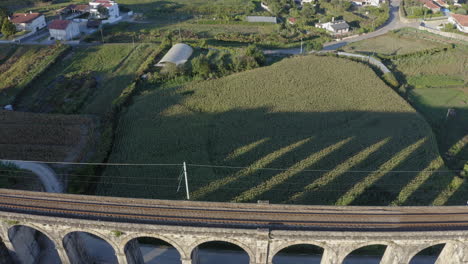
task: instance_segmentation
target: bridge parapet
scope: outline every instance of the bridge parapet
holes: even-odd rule
[[[274,256],[283,249],[298,244],[309,244],[324,248],[321,264],[341,264],[348,254],[355,250],[364,246],[379,244],[387,246],[381,264],[408,264],[417,253],[428,247],[442,243],[446,244],[436,263],[441,264],[456,264],[467,263],[468,245],[468,230],[452,231],[396,232],[380,231],[376,232],[320,231],[308,231],[253,229],[178,226],[147,224],[139,224],[104,221],[99,221],[42,216],[5,212],[0,212],[0,235],[8,249],[14,252],[15,248],[9,237],[9,230],[16,226],[26,226],[41,232],[52,240],[62,263],[76,263],[67,251],[63,241],[65,237],[74,232],[86,232],[102,238],[112,246],[119,264],[138,263],[126,260],[129,255],[127,246],[130,241],[140,237],[152,237],[168,242],[179,252],[182,264],[198,264],[192,261],[192,252],[202,243],[212,241],[225,241],[240,246],[249,256],[251,264],[272,264]]]

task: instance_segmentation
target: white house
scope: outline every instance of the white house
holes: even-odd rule
[[[452,14],[451,15],[448,19],[448,21],[456,26],[459,31],[466,33],[468,33],[468,15]]]
[[[96,0],[89,2],[90,10],[90,14],[95,17],[100,18],[106,18],[109,20],[115,20],[119,18],[120,16],[119,8],[117,3],[111,0]],[[100,14],[98,10],[99,6],[101,6],[105,7],[108,11],[108,16],[104,17]]]
[[[29,12],[31,13],[16,13],[12,15],[9,19],[16,27],[17,30],[20,31],[25,30],[33,32],[37,31],[47,26],[45,19],[45,17],[39,13],[35,13]]]
[[[80,33],[79,24],[69,20],[54,20],[48,26],[51,38],[53,38],[57,40],[70,40],[80,35]]]
[[[349,25],[343,20],[337,20],[335,21],[333,17],[331,22],[323,23],[317,23],[316,26],[318,28],[322,28],[327,30],[328,31],[333,33],[334,34],[343,34],[349,32]]]
[[[371,6],[380,7],[380,4],[385,2],[385,0],[352,0],[352,3],[357,6]]]

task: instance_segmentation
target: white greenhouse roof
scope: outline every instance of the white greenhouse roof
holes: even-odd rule
[[[174,64],[179,65],[186,63],[193,52],[193,50],[189,45],[181,43],[174,44],[171,48],[164,56],[156,65],[161,67],[165,65],[165,63],[169,62]]]

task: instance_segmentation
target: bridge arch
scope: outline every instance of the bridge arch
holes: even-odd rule
[[[121,250],[121,252],[125,252],[124,250],[127,245],[131,240],[146,237],[158,239],[163,241],[169,244],[175,248],[179,253],[182,259],[183,258],[189,258],[190,256],[191,250],[190,252],[186,252],[182,246],[179,243],[172,239],[166,236],[153,234],[145,233],[136,233],[138,234],[133,234],[125,236],[121,241],[119,245],[119,250]]]
[[[93,235],[105,241],[111,245],[114,249],[116,253],[119,252],[119,246],[114,241],[109,238],[110,236],[110,234],[108,235],[98,232],[94,230],[83,229],[79,228],[71,228],[64,230],[62,233],[62,242],[63,244],[63,239],[68,235],[75,232],[84,233],[88,233]]]
[[[40,226],[28,223],[20,223],[12,225],[8,228],[8,233],[6,234],[11,241],[10,234],[10,230],[15,227],[19,227],[23,226],[28,227],[34,229],[38,231],[44,235],[53,242],[53,243],[56,248],[61,245],[56,240],[56,238],[51,235],[45,230],[40,227]]]
[[[381,259],[382,259],[385,253],[385,252],[388,248],[390,243],[385,241],[368,241],[368,242],[353,244],[353,246],[348,248],[348,250],[344,252],[344,253],[340,258],[339,263],[347,264],[345,262],[347,258],[352,256],[352,253],[360,249],[371,246],[385,246],[385,249],[383,253],[382,254]]]
[[[114,255],[106,254],[105,256],[113,259],[108,263],[118,263],[118,255],[124,252],[119,251],[118,244],[113,241],[111,237],[111,234],[107,235],[103,233],[93,230],[89,229],[75,228],[70,228],[62,232],[62,244],[64,248],[70,263],[74,263],[74,260],[77,259],[89,257],[95,257],[88,254],[90,248],[86,248],[87,243],[84,241],[83,237],[78,237],[79,234],[86,235],[91,235],[105,243],[104,246],[102,251],[108,250],[112,249]],[[85,244],[77,245],[80,243],[84,243]]]
[[[249,258],[250,263],[251,262],[255,261],[255,256],[254,252],[250,247],[243,243],[235,239],[227,238],[204,238],[198,240],[190,246],[189,245],[190,258],[192,253],[198,246],[199,246],[205,243],[212,242],[226,242],[237,246],[243,249],[247,254]]]
[[[318,242],[306,241],[291,241],[289,242],[283,243],[277,246],[271,250],[271,252],[268,257],[268,263],[272,263],[273,262],[273,258],[281,251],[286,248],[298,245],[309,245],[319,247],[325,250],[330,250],[330,248],[327,244]]]
[[[17,223],[8,227],[6,237],[3,239],[8,239],[14,249],[15,255],[22,262],[28,262],[32,259],[33,261],[40,260],[42,253],[47,252],[48,260],[56,263],[60,263],[64,260],[61,257],[61,251],[59,252],[61,246],[57,238],[38,225],[26,223]]]
[[[442,244],[442,247],[437,257],[438,258],[442,252],[449,242],[447,241],[434,241],[436,242],[431,242],[431,244],[427,246],[422,246],[416,250],[415,250],[412,252],[410,254],[408,258],[409,262],[409,264],[411,264],[413,260],[417,255],[423,251],[433,247],[436,246],[441,246]]]

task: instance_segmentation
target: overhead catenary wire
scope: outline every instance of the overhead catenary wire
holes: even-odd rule
[[[8,163],[9,161],[48,164],[76,165],[85,165],[108,166],[171,166],[178,167],[182,164],[178,163],[90,163],[70,162],[48,161],[17,160],[12,160],[0,159],[0,162],[4,162]],[[242,166],[216,165],[207,164],[203,164],[187,163],[186,165],[189,167],[200,167],[215,168],[238,169],[247,169],[262,170],[285,171],[292,171],[315,172],[326,172],[337,171],[337,169],[301,169],[279,168],[262,167]],[[345,170],[345,172],[354,173],[376,173],[380,172],[395,173],[416,173],[420,172],[445,173],[457,173],[463,170]]]

